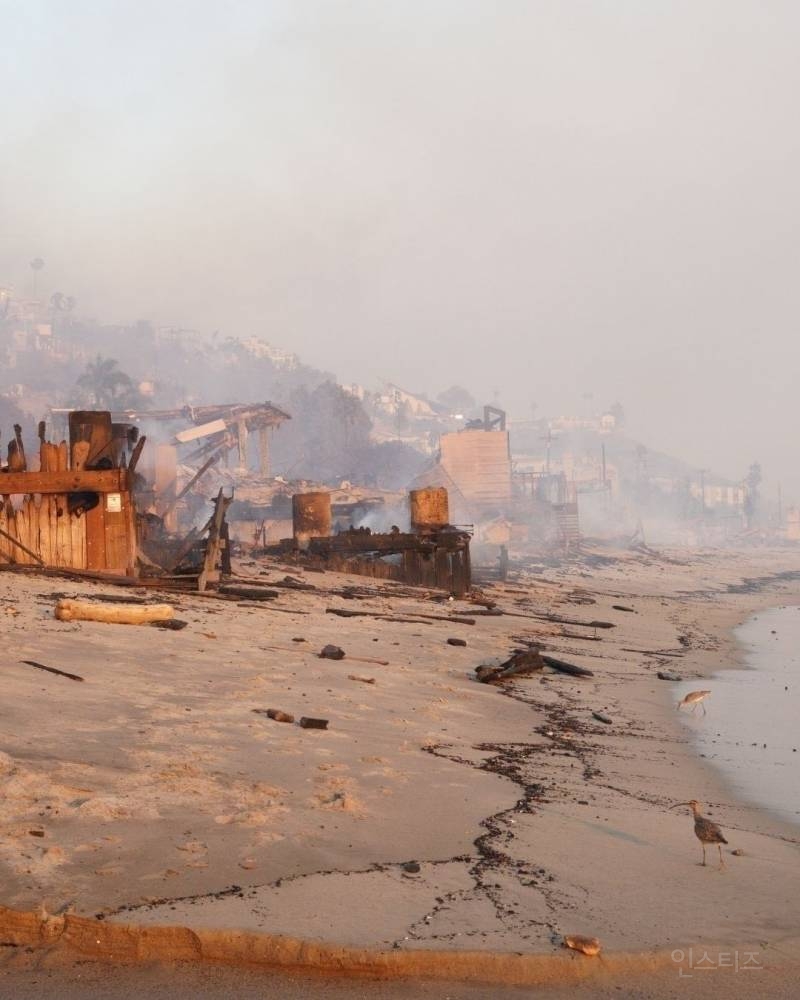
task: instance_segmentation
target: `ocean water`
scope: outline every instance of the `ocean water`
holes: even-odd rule
[[[725,669],[702,681],[685,682],[672,688],[677,700],[691,690],[708,689],[712,694],[705,700],[706,716],[701,707],[680,710],[683,723],[691,732],[700,753],[717,768],[740,798],[771,811],[782,818],[800,826],[800,607],[781,607],[757,614],[738,629],[736,635],[746,650],[744,669]]]

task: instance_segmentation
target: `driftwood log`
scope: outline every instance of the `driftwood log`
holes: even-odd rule
[[[174,610],[171,605],[164,604],[142,605],[135,604],[125,605],[120,604],[104,605],[88,601],[63,599],[56,602],[55,617],[62,621],[82,620],[121,624],[143,624],[173,619]]]

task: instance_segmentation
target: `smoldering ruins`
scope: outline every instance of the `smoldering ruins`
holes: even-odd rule
[[[4,649],[0,719],[0,995],[110,996],[124,963],[131,994],[197,995],[184,978],[195,963],[203,996],[257,995],[336,992],[337,984],[297,977],[304,970],[338,977],[343,993],[364,993],[364,977],[439,981],[399,992],[503,998],[505,987],[672,996],[700,953],[712,993],[793,996],[800,906],[792,671],[800,574],[800,477],[787,441],[796,405],[793,222],[798,8],[750,3],[681,5],[199,3],[84,5],[38,0],[4,9],[0,275],[0,622]],[[745,647],[751,635],[781,672],[764,673]]]

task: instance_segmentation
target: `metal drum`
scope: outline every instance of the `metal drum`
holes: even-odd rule
[[[443,487],[432,487],[410,491],[409,495],[411,528],[415,532],[438,529],[449,524],[449,506],[447,489]]]
[[[307,549],[310,538],[323,537],[331,536],[332,521],[330,492],[310,492],[292,495],[293,536],[299,549]]]

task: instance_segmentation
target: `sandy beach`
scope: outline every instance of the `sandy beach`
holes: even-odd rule
[[[361,952],[420,953],[479,955],[552,956],[553,976],[601,984],[604,975],[677,977],[672,953],[707,947],[716,956],[748,950],[778,991],[793,973],[800,926],[799,829],[733,796],[722,777],[699,757],[675,712],[677,684],[657,678],[659,669],[696,681],[741,659],[731,630],[758,609],[799,602],[800,554],[784,549],[650,554],[597,550],[575,564],[480,588],[503,615],[480,615],[483,606],[386,583],[271,564],[242,563],[236,571],[267,587],[291,575],[314,590],[280,589],[276,601],[254,602],[170,595],[184,630],[55,621],[52,610],[58,597],[121,596],[118,589],[38,576],[0,575],[0,610],[6,649],[0,723],[4,806],[0,831],[5,943],[25,936],[8,914],[37,911],[57,951],[86,937],[69,933],[70,922],[88,917],[98,928],[137,927],[187,927],[200,936],[199,957],[240,956],[244,938],[269,934]],[[549,654],[594,671],[580,679],[547,670],[499,687],[475,682],[475,667],[504,660],[525,639],[540,642]],[[688,809],[670,808],[693,797],[727,834],[726,871],[703,867]],[[598,936],[602,957],[593,960],[562,948],[564,934]],[[269,719],[266,709],[329,720],[327,730],[307,729]],[[81,683],[26,665],[26,659],[79,675]],[[346,651],[341,661],[318,658],[328,642]],[[517,969],[497,974],[507,984],[531,974]],[[703,724],[714,725],[713,694]],[[363,612],[343,619],[329,609]],[[586,627],[594,619],[615,627]]]

